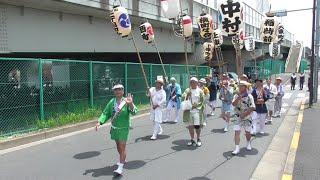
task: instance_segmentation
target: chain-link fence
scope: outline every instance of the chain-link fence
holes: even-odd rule
[[[265,60],[257,62],[257,74],[259,78],[264,79],[268,78],[273,75],[280,74],[285,72],[285,61],[281,60],[269,59],[265,59]],[[246,62],[245,73],[248,74],[252,75],[255,74],[255,69],[254,62],[250,61],[251,62]]]
[[[47,127],[43,122],[50,122],[53,128],[57,124],[63,124],[64,119],[71,119],[76,123],[78,117],[87,118],[101,112],[106,103],[113,95],[112,88],[114,84],[121,83],[125,85],[126,89],[126,93],[133,93],[136,105],[147,104],[149,99],[146,96],[146,85],[140,64],[134,63],[115,63],[92,61],[60,60],[54,59],[26,59],[0,58],[0,136],[6,136]],[[208,67],[202,66],[189,66],[187,71],[187,66],[183,65],[164,65],[168,77],[175,77],[183,89],[187,88],[189,79],[188,70],[191,75],[196,76],[200,78],[206,76],[210,71]],[[144,66],[149,86],[153,86],[157,76],[164,75],[162,66],[158,64],[144,64]],[[82,113],[88,111],[90,115]],[[96,109],[96,112],[90,109]]]

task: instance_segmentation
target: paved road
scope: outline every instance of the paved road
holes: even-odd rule
[[[250,178],[256,166],[266,150],[279,126],[283,119],[276,119],[273,124],[266,127],[266,135],[256,137],[253,141],[253,150],[249,153],[243,148],[239,156],[232,156],[231,153],[234,147],[233,140],[233,132],[223,133],[223,121],[216,116],[209,118],[207,127],[203,131],[202,136],[203,146],[199,148],[187,147],[186,142],[189,138],[186,127],[181,123],[177,124],[167,124],[163,125],[164,133],[158,141],[149,141],[152,125],[147,115],[134,121],[134,128],[131,132],[131,137],[128,143],[128,161],[124,175],[121,179],[140,180],[156,180],[217,179],[226,180],[230,179],[245,180]],[[109,138],[108,134],[109,128],[102,128],[99,132],[89,131],[69,137],[49,142],[6,154],[0,156],[0,179],[20,180],[25,179],[39,180],[54,179],[78,180],[85,179],[112,179],[112,172],[115,167],[114,164],[118,161],[118,157],[114,144]],[[285,104],[283,112],[286,113],[296,96],[303,97],[307,94],[301,91],[289,91],[290,87],[286,86],[288,92],[284,100]],[[241,146],[245,147],[245,140],[243,135],[241,141]]]

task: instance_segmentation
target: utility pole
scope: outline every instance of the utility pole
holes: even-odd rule
[[[315,47],[315,59],[314,66],[315,64],[314,77],[314,96],[313,94],[314,99],[314,103],[317,103],[318,95],[318,76],[319,58],[319,54],[320,36],[320,4],[320,0],[317,0],[316,9],[316,26],[315,31],[316,29],[315,40],[316,38]]]
[[[313,12],[312,29],[312,36],[311,53],[311,68],[310,66],[311,74],[311,85],[310,90],[309,103],[309,107],[312,107],[314,100],[314,81],[315,75],[314,77],[315,69],[315,34],[316,16],[316,8],[317,0],[313,0]]]

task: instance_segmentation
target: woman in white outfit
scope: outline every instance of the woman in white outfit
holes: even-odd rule
[[[165,107],[166,101],[166,94],[162,87],[164,83],[163,80],[158,80],[160,79],[156,80],[156,87],[154,87],[150,88],[149,93],[150,98],[151,100],[151,104],[150,119],[153,121],[154,125],[153,130],[153,134],[151,138],[149,139],[153,140],[156,140],[158,134],[162,134],[163,131],[161,125],[162,121],[163,111]]]

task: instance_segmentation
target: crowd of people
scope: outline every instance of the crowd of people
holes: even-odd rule
[[[231,125],[233,125],[235,150],[231,153],[236,156],[240,151],[240,138],[241,130],[244,130],[247,142],[246,148],[248,151],[252,150],[251,141],[251,137],[256,135],[265,133],[265,124],[271,123],[273,118],[279,118],[281,115],[282,99],[284,95],[284,89],[281,78],[276,78],[274,85],[270,79],[257,79],[253,82],[249,82],[249,78],[244,74],[237,79],[231,79],[227,73],[220,76],[209,76],[199,79],[195,77],[191,77],[189,87],[183,91],[173,76],[168,83],[162,78],[157,79],[154,86],[148,90],[147,95],[150,100],[150,119],[153,123],[153,127],[151,131],[151,140],[156,140],[160,134],[165,132],[160,124],[168,122],[177,123],[182,120],[188,131],[190,139],[185,146],[202,147],[201,135],[201,131],[207,124],[208,117],[214,116],[216,112],[217,104],[221,105],[221,113],[219,117],[224,121],[223,132],[228,132]],[[130,114],[135,114],[137,109],[130,94],[124,98],[124,86],[119,84],[113,87],[115,98],[111,99],[104,110],[95,128],[97,128],[108,121],[111,122],[111,139],[116,142],[118,152],[120,156],[118,167],[114,172],[119,175],[123,173],[123,167],[126,157],[126,142],[128,138],[130,127]]]

